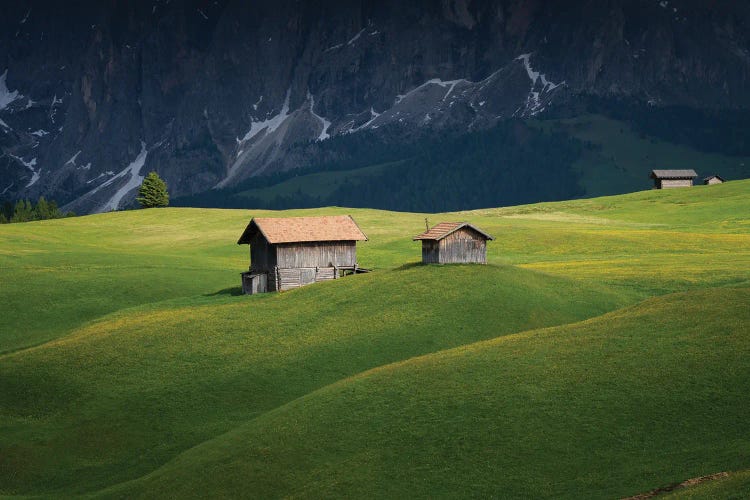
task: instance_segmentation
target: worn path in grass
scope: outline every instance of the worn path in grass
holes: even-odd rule
[[[666,500],[689,499],[701,500],[702,499],[744,500],[750,497],[750,470],[743,470],[745,471],[731,472],[725,477],[718,478],[714,480],[691,486],[671,492],[658,498]]]

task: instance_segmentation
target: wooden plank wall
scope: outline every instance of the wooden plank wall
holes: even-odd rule
[[[266,273],[253,273],[247,272],[242,274],[242,289],[244,294],[250,294],[265,293],[267,290],[267,279],[268,277]]]
[[[258,271],[270,271],[276,264],[276,252],[274,247],[268,244],[266,240],[261,234],[257,234],[251,241],[250,247],[251,269]]]
[[[338,268],[354,268],[356,264],[356,241],[330,242],[310,242],[270,245],[260,233],[251,242],[250,248],[251,260],[251,268],[254,273],[265,273],[265,283],[257,280],[253,283],[243,281],[243,291],[254,293],[253,290],[263,288],[268,291],[288,290],[316,282],[329,280],[338,278]]]
[[[276,269],[272,269],[268,274],[267,290],[270,292],[278,291],[280,290],[280,286],[278,273]]]
[[[336,273],[336,268],[332,267],[327,267],[325,268],[318,268],[316,272],[315,280],[316,282],[323,281],[332,280],[337,278]]]
[[[689,179],[661,179],[661,187],[662,189],[682,187],[693,187],[693,181]]]
[[[423,263],[433,263],[435,264],[440,263],[440,249],[439,242],[434,240],[422,240],[422,259]]]
[[[356,242],[352,241],[344,242],[317,242],[282,244],[276,245],[276,264],[281,268],[297,268],[334,267],[353,267],[356,262]]]
[[[486,263],[486,240],[480,237],[473,231],[466,228],[462,228],[439,241],[439,262],[444,264],[453,263]]]
[[[276,285],[276,289],[284,291],[296,288],[321,281],[336,279],[336,271],[335,267],[319,268],[281,268],[277,269],[278,281]]]

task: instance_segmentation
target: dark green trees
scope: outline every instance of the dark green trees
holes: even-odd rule
[[[142,208],[166,207],[169,203],[169,195],[167,189],[166,183],[159,177],[157,173],[152,171],[146,177],[143,181],[139,189],[139,193],[136,199]]]
[[[35,219],[34,207],[32,203],[28,200],[19,200],[14,207],[14,211],[12,219],[13,222],[24,222],[31,221]]]
[[[45,197],[41,196],[35,204],[31,201],[27,199],[18,200],[14,205],[8,201],[4,202],[0,208],[0,224],[24,222],[53,219],[76,216],[73,212],[63,213],[54,200],[47,201]]]

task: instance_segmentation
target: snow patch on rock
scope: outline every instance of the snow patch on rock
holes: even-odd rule
[[[543,99],[547,94],[557,88],[566,84],[565,81],[557,84],[550,81],[546,78],[546,75],[532,68],[530,63],[531,53],[527,53],[519,56],[515,59],[521,61],[531,82],[531,86],[526,101],[525,106],[522,110],[524,115],[534,116],[544,111],[545,107]]]
[[[56,94],[55,94],[51,103],[50,106],[48,115],[50,119],[54,124],[55,120],[56,114],[57,112],[56,105],[64,103],[62,98],[58,99]]]
[[[355,43],[361,36],[361,35],[365,32],[366,28],[364,28],[361,30],[352,38],[346,43],[347,45],[351,45]]]
[[[64,166],[67,165],[71,164],[74,166],[76,166],[76,161],[78,157],[81,153],[82,151],[80,150],[72,156],[67,162],[65,162]]]
[[[331,122],[323,117],[315,113],[314,108],[315,102],[314,97],[308,90],[307,97],[310,103],[310,113],[321,122],[322,126],[322,130],[318,136],[317,141],[322,141],[329,138],[328,130],[331,125]]]
[[[10,154],[8,155],[16,160],[31,171],[32,175],[31,179],[25,187],[27,188],[33,185],[40,179],[41,169],[37,170],[34,168],[37,164],[37,158],[34,158],[27,162],[20,157]]]
[[[0,110],[4,109],[10,104],[15,101],[25,97],[16,90],[11,92],[8,88],[6,82],[8,71],[7,68],[0,77]]]
[[[355,35],[351,39],[344,43],[336,44],[327,48],[322,51],[325,53],[335,50],[339,49],[345,46],[350,46],[356,43],[356,42],[368,28],[363,28]],[[375,33],[371,33],[371,35],[378,34],[377,30]]]
[[[237,142],[241,144],[250,140],[263,131],[267,134],[271,133],[277,129],[289,115],[289,109],[291,90],[290,88],[286,94],[285,99],[280,112],[271,118],[261,121],[252,121],[250,130],[240,139]]]
[[[92,194],[107,186],[112,185],[116,180],[129,176],[127,182],[121,187],[117,191],[98,211],[101,212],[119,209],[120,201],[131,191],[140,186],[144,178],[140,173],[142,168],[145,164],[148,153],[145,142],[141,140],[141,150],[135,159],[123,170],[116,175],[100,185],[91,192]]]

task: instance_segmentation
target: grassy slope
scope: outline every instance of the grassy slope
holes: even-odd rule
[[[241,256],[235,256],[211,239],[231,242],[236,232],[231,223],[240,223],[240,215],[212,212],[212,228],[205,214],[194,211],[171,212],[145,211],[134,218],[134,214],[122,212],[99,216],[0,226],[0,280],[4,285],[0,290],[0,299],[4,314],[0,315],[0,353],[40,343],[67,333],[84,322],[122,308],[172,298],[215,292],[234,283]]]
[[[577,291],[577,283],[511,267],[469,267],[413,268],[382,275],[372,274],[273,296],[228,298],[116,315],[84,328],[59,341],[4,357],[0,371],[0,407],[11,410],[3,421],[3,455],[12,465],[0,482],[10,491],[21,492],[33,484],[34,491],[90,490],[146,473],[181,451],[271,409],[335,381],[378,366],[419,355],[545,325],[567,323],[616,308],[623,300],[605,289]],[[472,286],[437,292],[447,280]]]
[[[698,291],[721,285],[746,286],[750,281],[750,239],[748,232],[750,182],[733,182],[721,186],[676,192],[645,192],[619,197],[431,216],[431,221],[470,219],[499,238],[490,245],[490,267],[403,267],[419,259],[419,247],[408,238],[422,229],[425,215],[322,208],[313,213],[352,213],[371,239],[360,247],[360,263],[379,272],[278,295],[259,297],[233,297],[239,271],[246,267],[246,249],[233,244],[249,218],[262,212],[178,209],[109,214],[62,221],[0,227],[0,279],[13,285],[0,289],[4,306],[0,319],[0,350],[12,350],[58,337],[62,339],[0,358],[0,493],[54,493],[91,491],[147,474],[181,453],[235,428],[252,428],[255,419],[308,393],[377,366],[515,332],[592,317],[655,294],[694,289],[705,304],[724,303],[721,290]],[[674,481],[658,472],[643,482],[647,489]],[[686,317],[700,326],[709,315],[691,310]],[[738,403],[733,394],[720,395],[721,404]],[[602,419],[600,434],[612,433],[611,422]],[[169,482],[170,465],[154,475]],[[670,408],[676,412],[683,403],[679,396]],[[649,335],[636,340],[649,348]],[[136,482],[128,494],[142,493]],[[321,423],[297,421],[303,428]],[[300,461],[299,477],[309,473]],[[384,419],[392,407],[383,403]],[[551,417],[539,425],[555,425]],[[111,284],[102,278],[114,272]],[[741,307],[747,295],[737,295]],[[526,360],[521,348],[514,354]]]
[[[750,470],[730,473],[728,477],[719,479],[678,490],[663,496],[662,499],[688,499],[692,500],[707,499],[740,500],[744,500],[750,497]]]
[[[647,177],[651,169],[671,169],[694,168],[701,177],[697,181],[702,182],[703,175],[718,174],[727,179],[740,179],[750,176],[750,157],[734,157],[717,154],[702,153],[685,146],[674,144],[642,136],[625,123],[598,115],[586,115],[570,119],[532,122],[541,128],[563,131],[579,139],[601,146],[600,151],[587,151],[575,166],[582,176],[581,184],[586,190],[588,196],[597,196],[644,189],[653,184]]]
[[[247,267],[246,250],[234,244],[247,221],[254,215],[268,215],[274,212],[233,210],[168,209],[156,211],[124,212],[62,220],[0,226],[0,282],[11,284],[0,288],[0,300],[6,313],[0,316],[0,353],[37,344],[65,334],[89,320],[126,307],[174,298],[217,293],[237,286],[237,273]],[[560,275],[631,288],[639,296],[681,290],[688,286],[725,284],[748,279],[741,266],[750,267],[747,253],[735,251],[748,245],[748,182],[742,181],[684,191],[646,191],[623,196],[429,216],[431,224],[443,219],[471,220],[498,237],[488,248],[491,263],[521,265]],[[285,215],[352,213],[372,240],[360,246],[360,264],[378,269],[391,268],[419,260],[419,246],[409,238],[424,228],[424,215],[363,210],[327,208],[310,211],[284,211]],[[672,272],[677,257],[684,272]],[[705,254],[712,254],[712,266],[705,266]]]
[[[553,274],[629,288],[648,294],[684,290],[693,286],[747,284],[748,276],[744,271],[750,267],[750,218],[746,215],[750,208],[749,181],[737,181],[718,186],[697,186],[689,190],[660,191],[650,190],[626,195],[469,212],[478,215],[502,217],[508,224],[503,229],[505,236],[514,240],[504,251],[504,261]]]
[[[190,495],[197,489],[234,497],[251,492],[259,496],[365,497],[373,494],[384,497],[576,497],[616,498],[650,489],[654,485],[750,462],[746,416],[750,372],[746,369],[750,346],[746,328],[750,321],[750,289],[724,289],[693,292],[649,300],[636,306],[578,324],[513,335],[391,365],[340,382],[266,414],[243,427],[189,451],[150,476],[107,492],[116,496]]]

